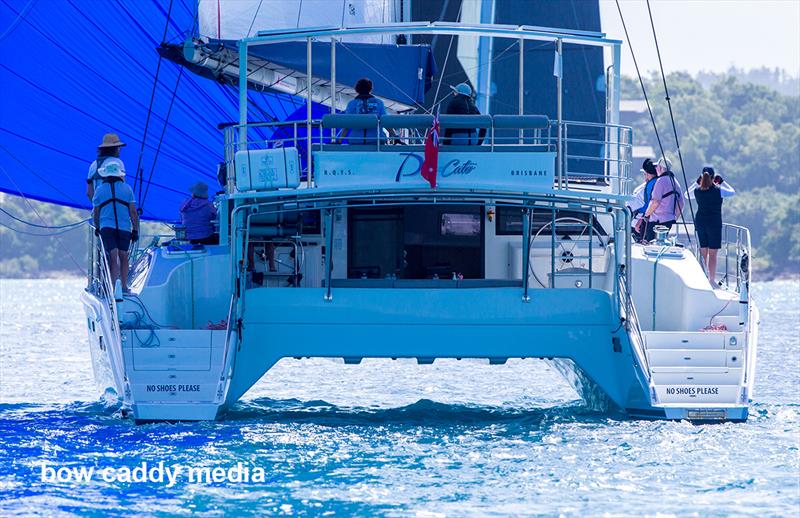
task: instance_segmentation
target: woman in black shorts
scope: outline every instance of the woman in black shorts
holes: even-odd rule
[[[712,284],[716,284],[716,276],[717,254],[721,247],[722,233],[722,206],[723,198],[732,196],[736,193],[733,188],[718,175],[714,171],[713,167],[705,166],[695,184],[691,185],[686,193],[687,197],[693,196],[697,203],[697,208],[695,216],[695,227],[700,247],[700,251],[703,263],[705,265],[708,277]]]

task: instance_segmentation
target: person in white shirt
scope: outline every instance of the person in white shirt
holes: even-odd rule
[[[92,201],[95,191],[102,181],[104,177],[120,177],[124,179],[125,173],[125,168],[124,164],[120,158],[120,151],[126,144],[121,141],[116,133],[109,133],[104,135],[102,142],[98,147],[98,151],[97,158],[90,165],[87,177],[87,197]]]

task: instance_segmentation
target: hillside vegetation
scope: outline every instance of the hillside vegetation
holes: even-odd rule
[[[673,73],[667,79],[686,175],[689,182],[696,180],[704,165],[710,165],[736,189],[738,195],[724,202],[723,215],[725,221],[750,228],[755,250],[754,268],[770,275],[800,273],[800,96],[784,95],[768,87],[743,82],[732,76],[721,76],[707,86],[685,73]],[[673,161],[676,176],[682,177],[662,81],[659,75],[646,78],[645,83],[664,150]],[[634,144],[649,145],[658,153],[659,146],[649,116],[646,112],[634,124]],[[623,99],[643,99],[638,80],[626,78],[623,84]]]

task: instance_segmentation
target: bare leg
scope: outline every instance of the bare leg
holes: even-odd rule
[[[717,260],[717,256],[719,249],[708,249],[708,266],[709,278],[712,284],[716,284],[716,274]]]
[[[707,273],[709,276],[708,263],[709,248],[704,248],[700,247],[700,252],[702,264],[705,269]]]
[[[120,274],[121,284],[123,292],[128,292],[127,279],[129,267],[129,259],[128,252],[124,251],[118,251],[120,267]]]
[[[114,287],[116,280],[120,278],[119,259],[119,249],[112,249],[108,254],[110,275],[111,277],[111,285]]]

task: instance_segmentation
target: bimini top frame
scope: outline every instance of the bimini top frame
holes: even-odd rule
[[[361,35],[402,34],[407,35],[466,35],[519,40],[520,50],[519,97],[521,102],[524,91],[524,44],[525,40],[553,42],[557,56],[557,109],[558,135],[557,146],[559,177],[563,164],[562,155],[563,137],[562,133],[563,79],[562,56],[563,58],[563,43],[608,48],[611,52],[611,80],[608,88],[606,124],[619,124],[619,109],[621,41],[605,38],[603,34],[554,28],[489,24],[464,24],[448,22],[413,22],[378,25],[353,26],[344,28],[332,26],[259,31],[257,36],[239,40],[239,140],[241,144],[247,143],[248,104],[247,97],[248,47],[306,39],[307,45],[307,57],[306,84],[307,106],[306,118],[307,130],[307,149],[311,149],[312,101],[312,42],[316,40],[330,40],[331,44],[331,111],[336,109],[336,42],[349,37]],[[519,102],[519,114],[524,116],[524,103]]]

